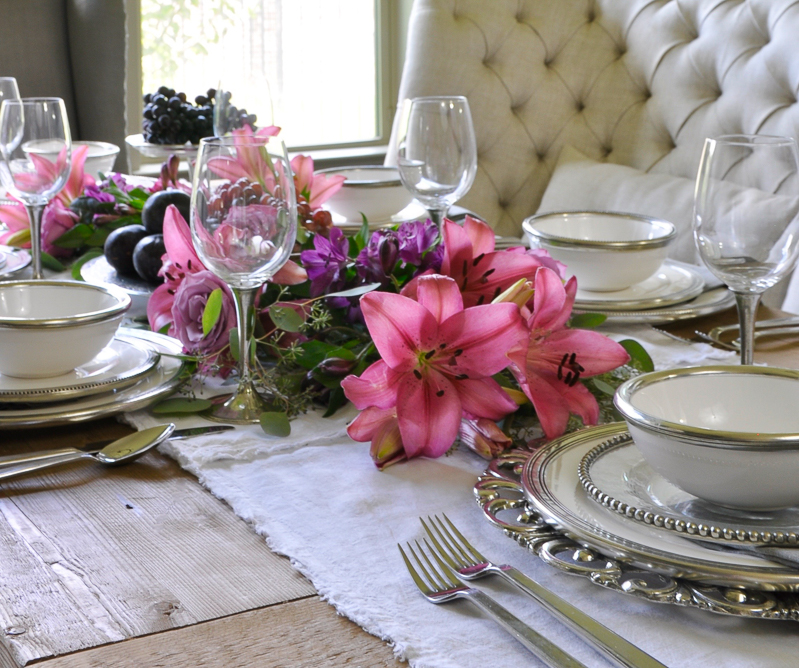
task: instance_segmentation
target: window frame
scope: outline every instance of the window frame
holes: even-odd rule
[[[376,62],[376,117],[378,133],[375,137],[365,140],[322,145],[306,145],[288,146],[291,153],[300,152],[314,156],[321,166],[327,166],[382,161],[389,141],[397,100],[405,52],[408,22],[413,0],[374,0],[377,29],[375,42]],[[142,95],[141,0],[124,0],[127,26],[126,63],[126,126],[128,134],[140,134],[143,105]],[[128,151],[129,168],[133,173],[138,172],[145,161]]]

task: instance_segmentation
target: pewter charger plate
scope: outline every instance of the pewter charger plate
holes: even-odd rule
[[[799,546],[799,508],[789,508],[776,511],[752,512],[729,509],[704,501],[680,489],[655,472],[645,461],[627,430],[592,448],[582,459],[579,466],[578,477],[587,494],[598,503],[630,520],[654,527],[664,531],[703,540],[731,544]]]

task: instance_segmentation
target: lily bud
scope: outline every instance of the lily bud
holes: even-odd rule
[[[31,233],[29,228],[18,230],[18,231],[10,235],[6,238],[5,243],[10,246],[20,246],[31,241]]]
[[[353,370],[357,363],[356,360],[351,360],[335,357],[327,358],[318,364],[316,368],[321,372],[329,376],[342,377],[350,374]]]
[[[391,274],[398,260],[399,252],[398,242],[394,236],[385,236],[378,241],[378,251],[379,261],[383,271],[387,275]]]
[[[370,455],[378,470],[382,470],[407,458],[404,450],[397,420],[395,419],[384,422],[375,432],[371,440],[370,451]]]
[[[478,418],[476,419],[462,419],[459,433],[461,442],[478,454],[486,459],[492,459],[496,457],[511,445],[512,441],[497,425],[494,421],[486,418]]]
[[[492,300],[492,304],[503,303],[513,303],[521,308],[530,300],[534,293],[534,285],[532,281],[522,278],[517,281],[510,287]]]

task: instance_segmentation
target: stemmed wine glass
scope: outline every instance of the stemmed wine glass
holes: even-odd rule
[[[477,171],[477,159],[476,142],[468,100],[463,96],[415,97],[406,102],[401,112],[396,134],[396,155],[399,174],[404,185],[427,209],[432,220],[440,227],[451,205],[467,193],[473,182]]]
[[[19,99],[20,97],[18,86],[15,77],[0,77],[0,105],[4,99]]]
[[[706,139],[697,175],[693,225],[694,237],[701,257],[712,273],[725,283],[735,295],[739,315],[741,338],[741,364],[753,364],[755,314],[762,293],[782,279],[794,268],[799,257],[799,154],[795,140],[788,137],[757,135],[729,135]]]
[[[71,133],[64,103],[61,98],[5,98],[0,106],[0,178],[7,191],[25,204],[30,222],[33,277],[37,279],[42,278],[41,247],[41,225],[44,208],[66,183],[71,169],[72,151]],[[51,161],[46,157],[46,153],[57,153],[56,161]]]
[[[259,288],[286,263],[296,239],[297,213],[293,177],[285,145],[276,150],[268,145],[269,138],[253,136],[203,138],[200,143],[194,173],[190,215],[190,225],[194,247],[205,266],[229,286],[235,298],[238,328],[238,351],[239,379],[237,391],[225,402],[214,407],[208,417],[223,421],[239,423],[257,422],[262,412],[276,409],[260,396],[254,385],[250,361],[254,301]]]

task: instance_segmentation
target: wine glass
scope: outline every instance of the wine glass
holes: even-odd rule
[[[229,286],[235,300],[238,328],[238,351],[239,379],[237,391],[222,404],[215,405],[208,417],[222,421],[238,423],[258,422],[261,412],[276,409],[260,395],[254,385],[250,361],[254,301],[259,288],[285,264],[295,243],[297,222],[296,200],[293,177],[285,145],[273,142],[279,149],[269,146],[269,137],[241,136],[201,139],[195,166],[190,215],[190,225],[194,247],[205,266]]]
[[[755,314],[761,295],[793,270],[799,256],[799,154],[795,140],[789,137],[757,135],[730,135],[706,139],[699,166],[696,183],[693,228],[695,241],[704,262],[712,273],[726,284],[735,296],[738,309],[741,337],[741,364],[753,364],[753,355]]]
[[[475,178],[477,167],[476,142],[468,100],[463,96],[417,97],[404,103],[396,134],[396,157],[400,177],[404,185],[427,209],[431,218],[440,228],[450,206],[468,192]]]
[[[18,86],[15,77],[0,77],[0,105],[4,99],[19,99],[20,97]]]
[[[30,222],[33,277],[38,279],[43,278],[41,256],[41,221],[45,206],[66,184],[71,169],[72,151],[71,133],[64,103],[61,98],[5,98],[0,106],[0,179],[8,192],[21,201],[26,208]],[[47,154],[58,154],[54,162],[47,158]]]

